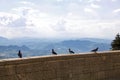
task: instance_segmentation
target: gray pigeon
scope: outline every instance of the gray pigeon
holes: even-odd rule
[[[72,51],[69,47],[69,52],[70,54],[74,54],[76,52]]]
[[[22,58],[22,54],[20,50],[19,49],[18,56],[20,58]]]
[[[97,52],[99,48],[98,47],[92,50],[91,51],[91,52],[95,52],[96,53]]]
[[[53,55],[57,55],[57,53],[53,50],[55,49],[52,49],[52,53]]]

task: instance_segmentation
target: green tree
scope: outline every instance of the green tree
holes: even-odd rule
[[[118,33],[115,38],[112,42],[112,44],[111,42],[112,50],[120,50],[120,37],[119,33]]]

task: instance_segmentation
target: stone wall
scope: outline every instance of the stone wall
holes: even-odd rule
[[[112,51],[108,52],[100,52],[96,54],[92,53],[82,54],[61,55],[52,56],[36,57],[28,58],[16,59],[0,60],[0,80],[120,80],[120,51]]]

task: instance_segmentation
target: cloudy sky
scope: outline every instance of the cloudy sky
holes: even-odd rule
[[[0,36],[6,37],[9,38],[28,37],[43,38],[56,38],[60,39],[69,38],[75,38],[73,39],[80,38],[85,38],[87,37],[92,38],[101,38],[110,39],[114,38],[116,34],[120,32],[120,0],[0,0]]]

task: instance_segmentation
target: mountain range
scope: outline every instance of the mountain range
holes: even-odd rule
[[[13,58],[18,57],[17,54],[19,49],[23,53],[23,57],[37,56],[50,55],[51,55],[51,49],[55,49],[55,51],[59,54],[69,54],[68,49],[70,48],[77,54],[83,53],[85,52],[89,52],[93,49],[97,47],[99,47],[99,51],[105,51],[110,50],[111,46],[110,45],[112,40],[101,39],[93,38],[84,38],[73,40],[64,40],[48,39],[44,39],[28,38],[21,38],[13,39],[9,39],[2,37],[0,37],[0,57],[1,59],[6,58]]]

